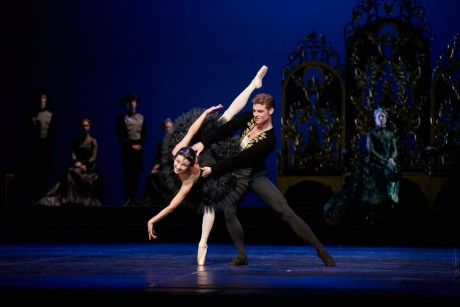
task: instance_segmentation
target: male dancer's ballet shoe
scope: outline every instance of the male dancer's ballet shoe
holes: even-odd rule
[[[199,266],[203,266],[205,263],[207,251],[207,245],[199,245],[198,248],[197,259],[197,263]]]
[[[335,261],[329,253],[324,249],[317,251],[317,255],[320,257],[323,262],[325,266],[336,266],[336,262]]]
[[[261,88],[262,86],[262,80],[266,73],[268,69],[268,67],[264,65],[264,66],[261,67],[258,72],[254,79],[253,78],[252,82],[256,88],[257,89]]]
[[[247,256],[237,256],[237,257],[232,260],[232,261],[227,264],[230,266],[235,266],[248,265],[248,260]]]

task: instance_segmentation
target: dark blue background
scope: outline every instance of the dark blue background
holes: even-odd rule
[[[314,31],[325,36],[341,57],[341,63],[345,63],[344,27],[352,19],[352,10],[361,1],[341,0],[312,1],[308,0],[248,0],[226,1],[205,0],[185,1],[178,0],[164,1],[133,0],[27,1],[19,0],[3,6],[1,10],[1,56],[2,124],[1,174],[9,172],[21,175],[25,172],[24,144],[20,133],[20,120],[27,107],[27,93],[37,87],[46,87],[53,97],[49,107],[57,113],[59,132],[55,145],[55,162],[52,182],[56,181],[70,159],[70,139],[78,133],[80,120],[84,117],[92,118],[94,124],[92,135],[98,139],[100,146],[98,161],[104,180],[105,206],[119,206],[124,202],[118,140],[115,133],[115,117],[126,110],[118,102],[121,95],[128,92],[138,93],[142,98],[139,110],[148,120],[148,141],[145,152],[146,167],[141,179],[141,195],[152,162],[156,144],[163,135],[161,124],[165,117],[174,118],[194,107],[205,107],[220,103],[227,106],[251,80],[262,65],[267,65],[269,70],[260,90],[271,93],[277,101],[274,123],[280,142],[281,96],[282,69],[288,62],[288,55],[304,37]],[[420,1],[426,10],[426,20],[432,27],[432,62],[460,30],[459,17],[460,2],[454,0]],[[277,165],[275,152],[268,161],[272,180],[276,183]],[[261,206],[260,201],[251,196],[243,205]]]

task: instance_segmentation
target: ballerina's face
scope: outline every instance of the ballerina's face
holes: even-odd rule
[[[191,165],[191,162],[182,155],[177,155],[175,159],[174,160],[174,171],[176,174],[180,174],[189,169]]]

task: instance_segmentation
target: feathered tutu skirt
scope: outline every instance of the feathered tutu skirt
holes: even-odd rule
[[[251,168],[239,168],[218,177],[212,176],[205,178],[200,178],[195,184],[182,204],[193,211],[198,213],[202,213],[209,208],[213,208],[216,211],[220,211],[227,206],[238,206],[242,201],[247,193],[251,172]],[[173,197],[179,190],[181,186],[181,181],[173,169],[173,160],[172,151],[176,145],[181,141],[194,121],[203,113],[204,109],[196,108],[179,116],[174,122],[174,130],[173,134],[165,136],[162,149],[162,161],[163,167],[159,177],[162,187]],[[235,136],[212,144],[209,148],[205,148],[198,158],[198,162],[201,167],[206,166],[211,166],[222,160],[232,157],[241,151],[239,136]],[[198,142],[221,125],[221,122],[217,119],[221,116],[216,113],[208,115],[199,131],[191,141],[190,146]]]

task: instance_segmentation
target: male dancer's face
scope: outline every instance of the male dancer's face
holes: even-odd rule
[[[255,121],[257,125],[264,125],[271,120],[271,116],[273,113],[273,108],[269,109],[266,108],[265,105],[261,104],[253,104],[253,114]]]

